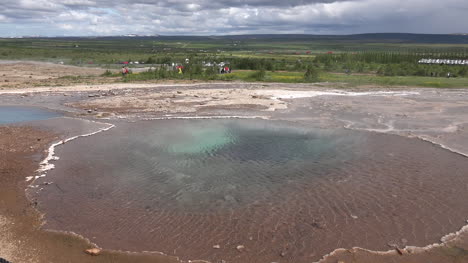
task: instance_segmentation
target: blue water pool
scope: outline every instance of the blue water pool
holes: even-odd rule
[[[11,106],[0,106],[0,125],[5,124],[9,124],[30,121],[39,120],[43,120],[47,119],[62,116],[59,113],[39,108],[35,107]]]

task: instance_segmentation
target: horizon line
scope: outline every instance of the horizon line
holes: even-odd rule
[[[179,34],[175,35],[167,34],[131,34],[109,35],[64,35],[62,36],[58,35],[54,36],[34,35],[8,36],[0,36],[0,39],[5,38],[89,38],[112,37],[219,37],[242,36],[346,36],[369,35],[383,35],[387,34],[389,35],[393,34],[406,35],[436,35],[459,36],[468,36],[468,33],[416,33],[394,32],[370,32],[366,33],[344,34],[319,34],[297,33],[267,33],[245,34],[228,34],[212,35],[201,35]]]

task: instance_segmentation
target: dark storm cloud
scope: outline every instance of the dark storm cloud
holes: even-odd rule
[[[289,7],[305,5],[313,4],[318,3],[327,3],[338,2],[335,0],[292,0],[288,1],[276,0],[243,0],[221,1],[217,1],[203,0],[194,2],[190,0],[173,0],[159,1],[157,2],[149,0],[139,0],[131,2],[133,3],[164,6],[164,7],[177,8],[182,8],[187,5],[192,4],[198,5],[204,9],[215,9],[233,7],[242,7],[246,6],[255,7]]]
[[[293,0],[289,1],[271,0],[243,0],[221,1],[203,0],[194,2],[193,0],[166,0],[162,1],[146,0],[138,0],[130,2],[126,0],[104,0],[102,1],[92,0],[21,0],[2,0],[2,10],[0,10],[0,14],[9,14],[17,12],[29,12],[29,17],[42,16],[42,12],[60,13],[66,10],[81,10],[93,7],[100,8],[117,8],[126,7],[131,8],[132,6],[145,5],[153,7],[165,8],[185,12],[192,12],[195,10],[207,10],[220,9],[234,7],[290,7],[318,3],[327,3],[334,2],[334,0]],[[143,12],[146,10],[138,10]]]
[[[371,32],[401,32],[446,33],[466,31],[468,2],[464,0],[448,0],[444,1],[426,0],[359,0],[343,1],[321,0],[240,0],[224,1],[202,0],[198,1],[188,0],[131,0],[3,0],[0,12],[0,36],[27,34],[68,35],[114,35],[134,33],[141,34],[235,34],[258,33],[306,33],[329,34],[345,34]]]

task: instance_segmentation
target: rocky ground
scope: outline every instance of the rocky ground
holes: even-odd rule
[[[46,86],[69,85],[73,83],[101,83],[102,79],[98,77],[106,70],[97,68],[87,68],[71,66],[67,66],[56,64],[35,62],[31,61],[27,62],[5,61],[0,61],[1,72],[0,75],[0,90],[5,90],[13,88],[27,88],[33,86]]]

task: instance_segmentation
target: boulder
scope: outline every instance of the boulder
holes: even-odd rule
[[[239,245],[235,248],[240,252],[242,252],[245,248],[245,246],[243,245]]]
[[[93,256],[97,256],[101,253],[101,249],[97,248],[93,248],[85,250],[85,254],[86,253]]]

